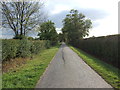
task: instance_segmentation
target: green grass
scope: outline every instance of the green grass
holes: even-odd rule
[[[16,69],[18,70],[14,71],[13,69],[13,71],[6,73],[4,73],[2,79],[3,77],[2,86],[3,84],[3,88],[34,88],[41,75],[42,75],[48,65],[54,56],[57,51],[58,51],[58,47],[53,47],[49,49],[47,49],[43,51],[32,60],[26,61],[28,62],[24,65]]]
[[[102,61],[90,55],[79,49],[75,48],[71,46],[69,47],[78,54],[87,64],[95,70],[98,74],[102,76],[103,79],[104,77],[104,80],[108,82],[111,86],[117,89],[120,89],[120,75],[117,73],[120,72],[120,70]]]
[[[2,89],[2,73],[0,68],[0,90]]]

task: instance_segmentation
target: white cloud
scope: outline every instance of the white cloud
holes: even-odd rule
[[[91,29],[90,32],[90,37],[94,35],[95,36],[103,36],[107,35],[118,34],[118,28],[117,17],[113,18],[110,18],[113,16],[110,16],[105,19],[97,20],[100,24],[99,26]]]
[[[70,10],[71,9],[67,6],[63,5],[56,5],[55,7],[51,12],[51,14],[57,14],[61,12],[66,10]]]
[[[61,33],[61,28],[56,28],[57,33]]]
[[[57,14],[58,14],[63,11],[72,9],[72,8],[80,10],[82,9],[87,10],[93,9],[100,10],[107,13],[107,14],[108,15],[103,18],[98,18],[93,20],[94,25],[95,24],[97,23],[97,27],[93,27],[91,31],[90,29],[90,36],[101,36],[113,34],[117,34],[118,32],[118,1],[120,0],[49,0],[47,4],[47,8],[48,7],[51,14],[55,16]],[[103,13],[96,12],[98,16],[96,17],[101,17],[98,15]],[[92,15],[95,13],[91,12],[91,16]],[[89,17],[89,13],[87,16]],[[92,17],[95,18],[95,16]],[[52,8],[49,8],[50,7]]]

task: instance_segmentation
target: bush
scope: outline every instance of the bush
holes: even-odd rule
[[[23,39],[25,40],[21,40],[19,41],[19,45],[16,55],[17,53],[17,57],[27,57],[31,55],[31,50],[30,52],[31,46],[32,43],[30,41]]]
[[[31,56],[33,54],[37,54],[42,50],[46,48],[49,48],[50,46],[49,41],[45,41],[35,40],[34,41],[25,39],[20,40],[10,39],[9,40],[5,39],[3,40],[2,41],[2,60],[5,60],[3,61],[8,60],[9,60],[13,58],[20,57],[24,58],[27,57]]]
[[[119,58],[118,53],[118,43],[120,43],[119,38],[120,40],[120,35],[110,35],[112,36],[97,37],[85,39],[77,41],[74,45],[74,46],[83,50],[101,59],[102,60],[106,61],[106,62],[118,67],[118,62],[120,62],[118,58]]]
[[[34,40],[34,38],[32,37],[28,37],[28,40]]]
[[[18,48],[18,44],[16,40],[2,40],[2,59],[4,60],[16,57],[17,49]]]
[[[14,39],[21,39],[19,40],[23,39],[27,39],[27,37],[23,35],[17,35],[12,38]]]
[[[31,41],[33,42],[31,48],[31,53],[36,54],[37,54],[42,50],[48,47],[45,46],[46,41]]]
[[[46,49],[47,48],[50,48],[51,44],[51,43],[48,39],[45,44]]]

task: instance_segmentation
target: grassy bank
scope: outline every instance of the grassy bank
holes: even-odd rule
[[[36,57],[34,59],[27,61],[28,62],[24,65],[20,67],[15,70],[9,71],[11,72],[4,73],[2,78],[3,78],[2,84],[3,82],[3,88],[34,88],[41,75],[42,75],[48,65],[58,50],[58,47],[53,47],[49,49],[47,49],[45,50],[40,53],[41,54],[36,55]]]
[[[78,54],[87,64],[91,67],[100,75],[105,79],[103,80],[106,80],[109,84],[115,88],[119,89],[118,88],[120,89],[120,77],[119,79],[120,75],[117,73],[120,72],[120,70],[102,61],[90,55],[79,49],[75,48],[71,46],[69,47]]]

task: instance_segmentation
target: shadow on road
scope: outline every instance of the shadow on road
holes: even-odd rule
[[[62,59],[65,65],[65,63],[64,52],[64,48],[67,47],[65,43],[63,41],[62,44],[60,48],[61,48],[62,52]]]

